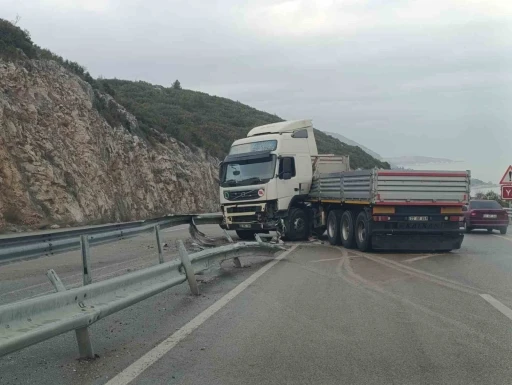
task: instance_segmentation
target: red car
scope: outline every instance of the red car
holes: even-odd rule
[[[486,229],[490,233],[495,229],[500,231],[501,234],[506,234],[509,222],[508,213],[503,209],[499,203],[493,200],[473,200],[468,204],[470,205],[463,208],[465,220],[465,229],[467,233],[471,232],[474,229]]]

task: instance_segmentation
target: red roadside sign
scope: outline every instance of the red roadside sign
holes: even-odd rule
[[[512,200],[512,185],[502,185],[501,188],[501,196],[503,200]]]
[[[499,184],[502,185],[512,185],[512,165],[510,165],[507,169],[500,181]]]

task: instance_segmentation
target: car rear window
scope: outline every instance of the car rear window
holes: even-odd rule
[[[474,201],[470,202],[470,209],[502,209],[502,208],[499,203],[493,200],[490,200],[486,201]]]

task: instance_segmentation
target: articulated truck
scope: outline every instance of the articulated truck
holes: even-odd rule
[[[447,251],[460,248],[464,237],[464,219],[462,208],[468,203],[470,194],[470,171],[417,171],[380,169],[362,170],[350,170],[348,156],[318,155],[312,120],[299,120],[276,123],[253,128],[246,137],[235,141],[220,167],[220,197],[223,216],[221,227],[228,230],[235,230],[241,239],[254,239],[254,234],[276,231],[285,239],[296,241],[308,239],[312,235],[322,236],[326,231],[330,244],[341,244],[346,248],[358,248],[362,251],[393,249]]]

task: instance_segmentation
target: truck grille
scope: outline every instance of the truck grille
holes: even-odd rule
[[[224,198],[227,200],[232,201],[243,200],[256,199],[259,197],[258,194],[258,189],[253,189],[255,190],[232,191],[224,191]]]
[[[238,223],[253,222],[257,222],[257,217],[253,215],[248,215],[246,216],[236,216],[232,217],[232,223]]]
[[[242,206],[240,207],[235,206],[231,207],[226,207],[226,212],[229,213],[240,213],[249,212],[253,213],[256,212],[260,212],[262,211],[262,207],[260,206]]]

